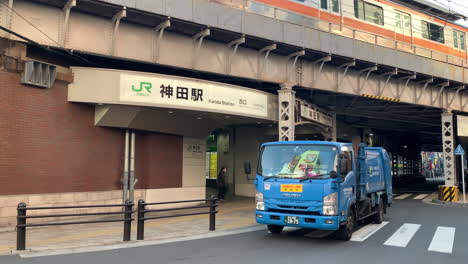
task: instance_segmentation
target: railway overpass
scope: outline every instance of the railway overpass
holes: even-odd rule
[[[197,144],[204,145],[202,138],[208,136],[210,130],[221,127],[220,138],[231,139],[216,145],[224,150],[217,157],[234,170],[231,182],[235,186],[237,195],[251,192],[241,172],[242,160],[238,157],[255,159],[259,141],[326,138],[357,142],[362,141],[386,147],[394,158],[394,171],[398,171],[398,159],[403,159],[405,174],[417,173],[420,168],[419,155],[420,150],[444,152],[445,182],[449,185],[456,183],[455,158],[453,154],[455,137],[454,116],[467,113],[467,98],[465,84],[468,73],[468,61],[459,58],[340,25],[304,16],[255,1],[232,0],[110,0],[96,1],[52,0],[12,0],[0,2],[2,37],[7,40],[4,49],[8,55],[25,61],[35,60],[57,65],[59,73],[74,75],[69,82],[68,101],[88,104],[95,108],[95,125],[167,133],[197,138]],[[229,112],[183,105],[150,105],[140,102],[135,103],[107,96],[105,91],[117,94],[119,87],[99,86],[80,97],[75,91],[91,85],[79,86],[77,81],[85,79],[82,68],[94,69],[97,83],[107,79],[99,68],[110,68],[118,76],[133,74],[138,77],[154,73],[183,78],[220,89],[233,85],[245,96],[248,89],[258,90],[267,99],[263,101],[266,111],[262,117],[240,112]],[[189,177],[184,181],[190,186],[199,186],[200,182]],[[302,109],[319,114],[322,118],[301,113]],[[189,162],[184,160],[184,170],[196,166]],[[194,140],[183,143],[192,149]],[[201,174],[204,166],[197,163],[196,167]],[[195,124],[185,128],[177,125],[186,123]],[[194,120],[203,120],[203,126],[196,125]],[[168,127],[159,123],[173,121]],[[211,82],[222,83],[220,88]],[[199,129],[196,134],[189,129]]]

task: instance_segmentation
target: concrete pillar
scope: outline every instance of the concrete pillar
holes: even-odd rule
[[[454,138],[453,119],[453,115],[451,111],[446,111],[441,115],[442,125],[442,134],[443,150],[444,164],[444,168],[445,186],[454,186],[456,182],[456,177],[454,157]]]
[[[279,110],[279,116],[278,129],[279,141],[293,141],[295,138],[295,91],[291,88],[294,88],[292,84],[287,83],[281,85],[281,89],[278,90]]]

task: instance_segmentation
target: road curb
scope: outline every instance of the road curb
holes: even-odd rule
[[[453,207],[467,207],[468,209],[468,204],[458,203],[451,202],[438,200],[439,199],[433,199],[432,198],[431,203],[439,205],[443,205]]]
[[[47,256],[63,255],[94,252],[114,250],[147,246],[165,244],[202,239],[211,238],[232,235],[240,234],[244,233],[257,231],[266,229],[266,227],[262,225],[255,225],[249,227],[237,229],[220,231],[215,231],[211,233],[204,234],[185,237],[174,238],[162,240],[133,241],[127,242],[122,242],[118,244],[98,246],[92,247],[84,247],[64,249],[50,250],[39,252],[32,251],[26,252],[20,252],[14,251],[12,255],[16,253],[19,257],[24,258],[31,258]]]

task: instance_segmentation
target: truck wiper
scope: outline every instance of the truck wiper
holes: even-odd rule
[[[283,176],[297,175],[293,173],[279,173],[279,174],[271,176],[264,177],[264,181],[269,179],[272,178],[286,178],[284,177],[280,177]]]
[[[303,182],[303,181],[315,179],[317,177],[325,176],[331,174],[329,173],[325,173],[327,174],[322,174],[316,175],[312,177],[307,177],[307,178],[305,177],[300,179],[299,182]]]
[[[283,177],[273,176],[266,176],[268,177],[264,177],[264,181],[265,181],[272,178],[281,178]]]

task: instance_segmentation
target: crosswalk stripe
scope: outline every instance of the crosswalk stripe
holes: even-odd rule
[[[402,200],[400,199],[405,199],[412,195],[413,194],[401,194],[403,195],[398,196],[395,198],[393,199]]]
[[[429,251],[433,251],[438,252],[447,253],[451,254],[454,242],[455,232],[456,228],[439,226],[436,231],[434,235],[431,243],[428,249]]]
[[[421,200],[428,196],[430,194],[421,194],[413,198],[414,199]]]
[[[364,241],[375,233],[389,223],[385,221],[380,224],[370,224],[365,226],[354,232],[352,236],[351,241],[362,242]]]
[[[421,226],[420,224],[410,224],[406,223],[400,227],[384,244],[385,245],[400,247],[406,247],[409,242]]]

